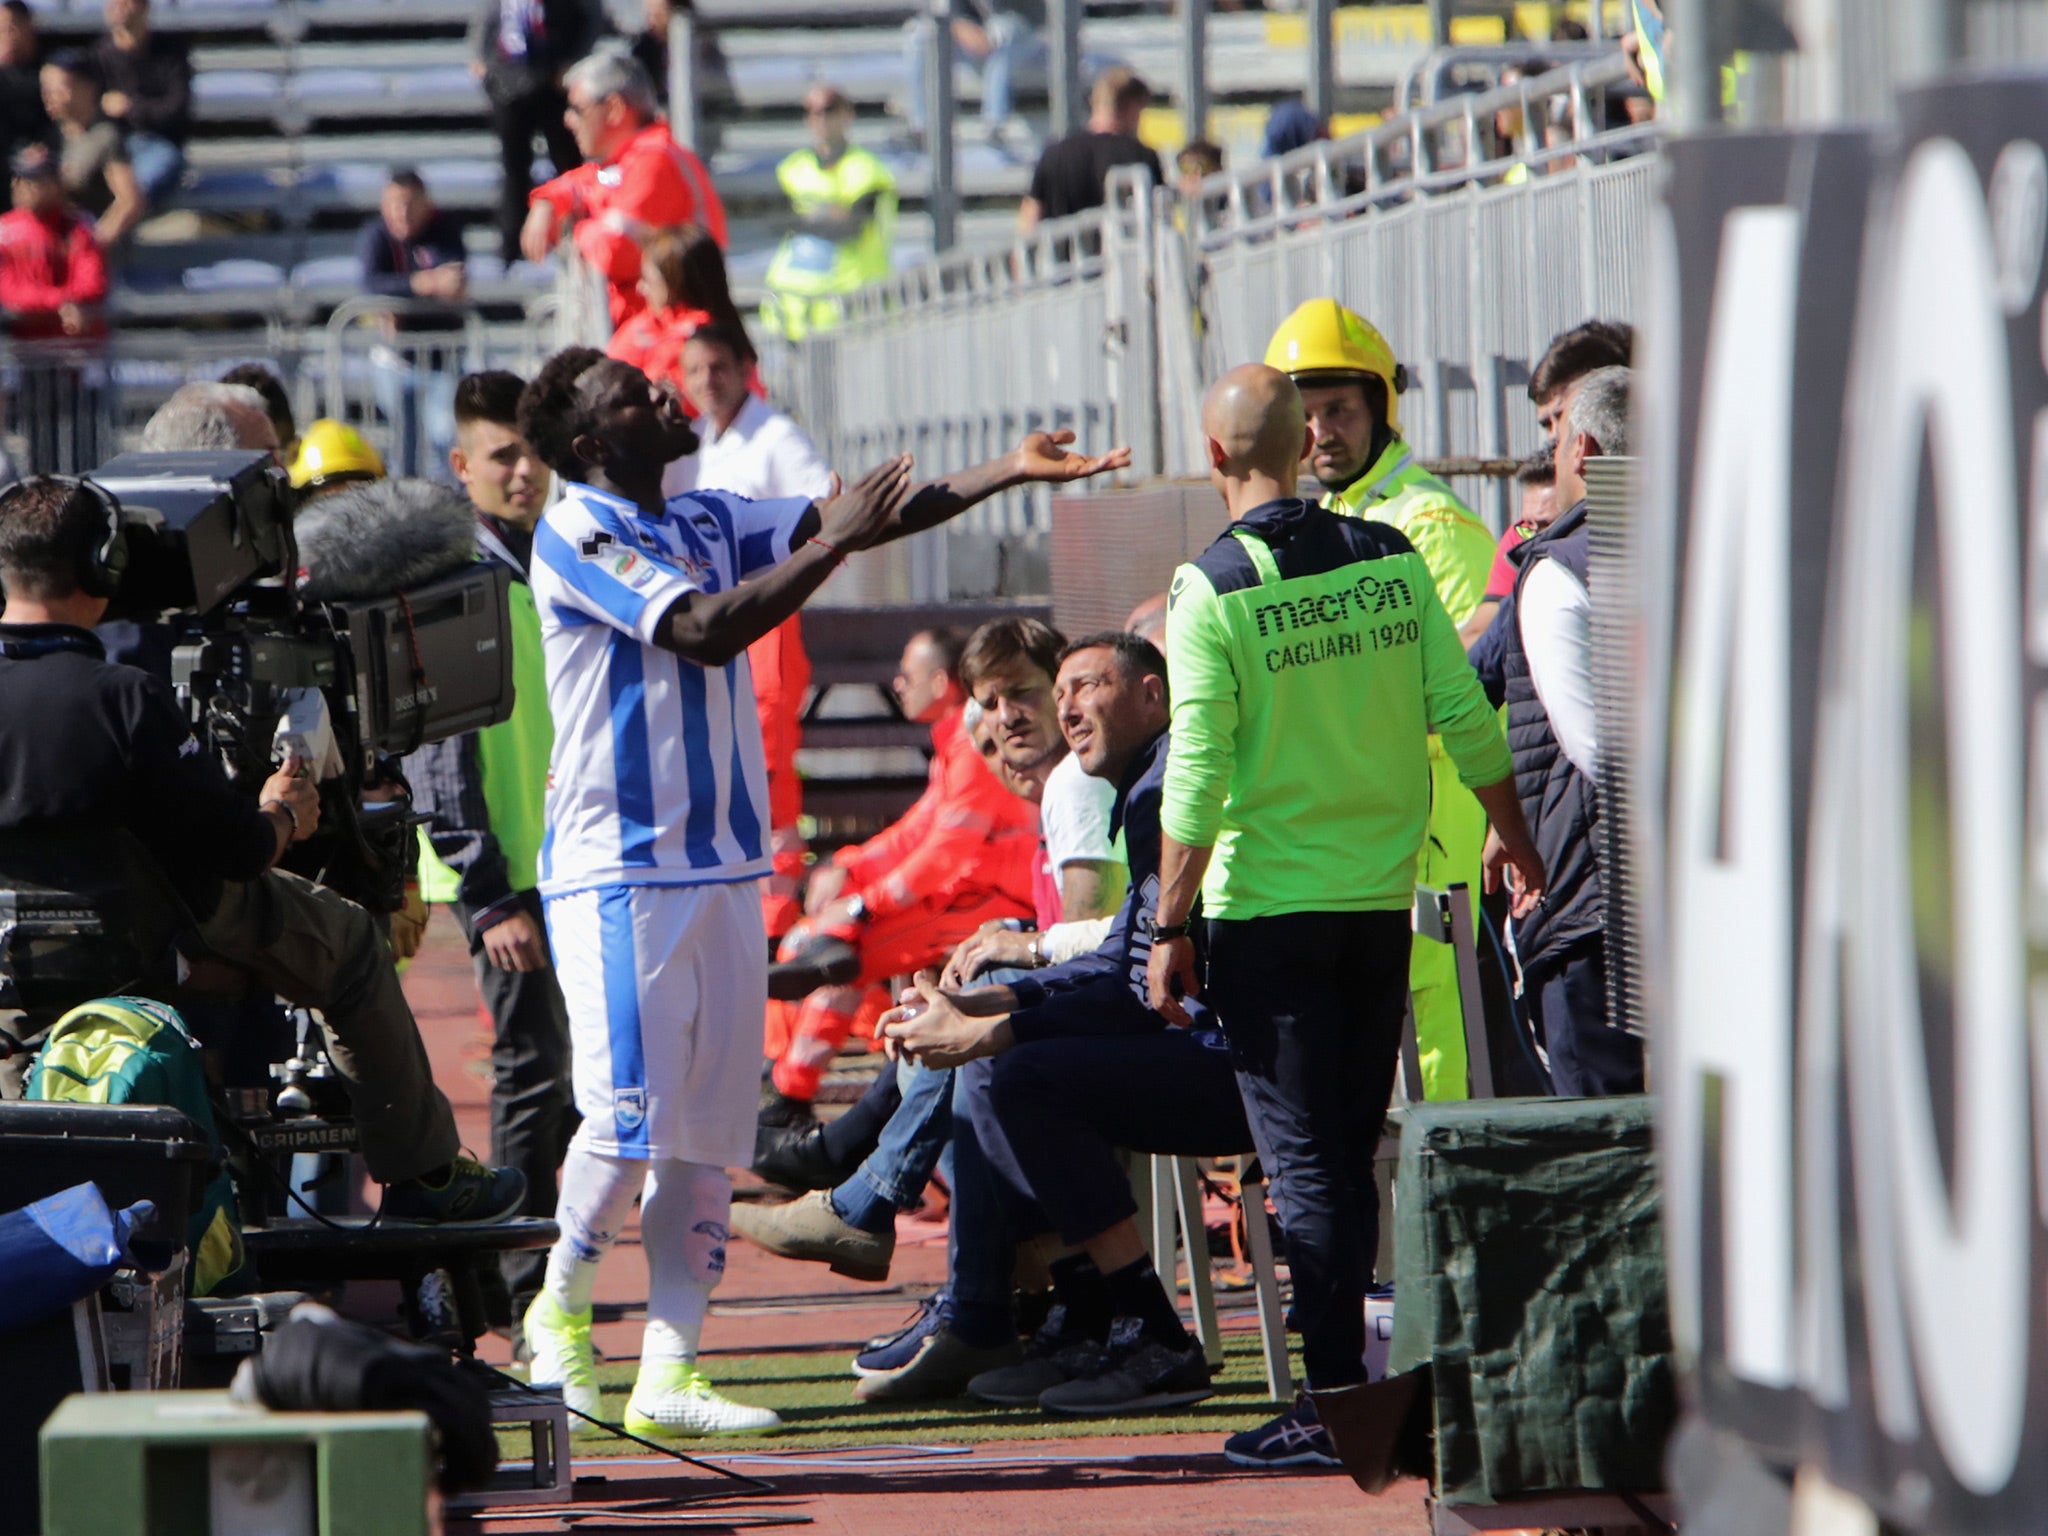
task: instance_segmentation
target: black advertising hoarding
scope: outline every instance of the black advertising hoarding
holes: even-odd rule
[[[1906,1529],[1982,1536],[2042,1529],[2048,1485],[2048,808],[2048,368],[2042,285],[2048,214],[2048,80],[2028,76],[1949,83],[1904,97],[1896,138],[1843,133],[1724,137],[1672,145],[1661,266],[1646,358],[1645,489],[1638,529],[1643,686],[1634,760],[1646,933],[1658,1023],[1674,1327],[1703,1411],[1777,1460],[1813,1465]]]

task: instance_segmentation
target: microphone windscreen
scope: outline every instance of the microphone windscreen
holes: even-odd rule
[[[297,589],[304,598],[319,601],[354,601],[389,597],[462,569],[476,558],[476,511],[459,489],[424,479],[383,479],[352,484],[319,497],[300,512],[294,524],[300,567]]]

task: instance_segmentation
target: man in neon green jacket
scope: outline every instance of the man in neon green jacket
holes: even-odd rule
[[[1327,492],[1323,506],[1346,515],[1390,524],[1401,531],[1427,566],[1442,606],[1460,629],[1483,601],[1494,556],[1494,536],[1441,480],[1421,468],[1399,431],[1399,397],[1408,379],[1382,334],[1359,316],[1326,297],[1302,304],[1272,336],[1266,362],[1291,376],[1301,393],[1313,442],[1305,463]],[[1414,947],[1411,975],[1425,1097],[1434,1100],[1463,1098],[1466,1094],[1467,1066],[1463,1018],[1454,954],[1443,944],[1423,943]],[[1429,750],[1433,793],[1429,830],[1416,870],[1416,883],[1442,890],[1459,881],[1470,886],[1476,910],[1486,820],[1477,802],[1463,786],[1441,743],[1432,737]]]
[[[408,761],[408,774],[422,815],[420,877],[425,900],[450,905],[470,943],[478,989],[493,1019],[491,1138],[494,1163],[520,1168],[528,1180],[524,1214],[553,1218],[558,1171],[578,1120],[571,1094],[566,1010],[552,965],[537,892],[536,867],[544,834],[543,805],[553,731],[547,703],[538,616],[525,576],[533,531],[546,499],[550,476],[514,424],[523,379],[496,370],[467,376],[456,386],[456,444],[449,461],[477,511],[478,554],[511,570],[510,607],[515,706],[506,722],[425,748]],[[540,1286],[546,1251],[506,1255],[504,1269],[516,1321]]]
[[[1306,1375],[1318,1392],[1363,1382],[1364,1298],[1378,1241],[1373,1161],[1395,1076],[1408,982],[1413,876],[1431,812],[1430,736],[1434,734],[1494,825],[1520,884],[1518,911],[1531,911],[1545,877],[1515,793],[1509,747],[1420,556],[1396,528],[1337,515],[1293,495],[1306,432],[1301,396],[1282,372],[1251,364],[1224,376],[1203,404],[1208,456],[1234,525],[1173,578],[1166,634],[1174,741],[1163,784],[1161,882],[1146,980],[1150,1003],[1175,1025],[1189,1022],[1182,998],[1199,992],[1216,1012],[1228,1037],[1253,1137],[1270,1174],[1288,1244]],[[1199,894],[1208,974],[1198,976],[1192,919]],[[1311,1435],[1314,1410],[1297,1406],[1295,1428]]]
[[[817,83],[805,94],[805,122],[814,135],[814,146],[792,152],[777,166],[777,179],[795,214],[795,223],[778,246],[764,280],[770,294],[761,307],[765,323],[792,339],[839,323],[841,297],[890,274],[897,196],[893,175],[876,155],[848,142],[854,112],[851,102],[835,87]]]

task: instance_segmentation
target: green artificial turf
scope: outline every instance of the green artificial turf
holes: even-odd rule
[[[721,1391],[747,1404],[773,1407],[787,1426],[777,1434],[704,1437],[676,1442],[684,1448],[815,1448],[877,1444],[967,1443],[1199,1432],[1223,1435],[1264,1422],[1279,1409],[1267,1397],[1258,1334],[1247,1332],[1224,1335],[1225,1362],[1213,1397],[1183,1409],[1124,1417],[1081,1417],[1030,1409],[994,1407],[969,1398],[913,1403],[863,1403],[855,1401],[847,1351],[708,1356],[704,1365]],[[606,1417],[616,1423],[623,1415],[635,1368],[631,1362],[599,1365]],[[648,1455],[644,1446],[616,1437],[577,1438],[577,1457]],[[524,1442],[506,1437],[506,1454],[524,1455]],[[1301,1365],[1292,1364],[1298,1382]]]

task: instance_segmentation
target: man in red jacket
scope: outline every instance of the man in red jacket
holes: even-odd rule
[[[706,168],[690,149],[674,142],[644,71],[629,57],[602,51],[578,61],[563,77],[569,106],[564,117],[586,161],[534,190],[520,244],[527,259],[542,262],[570,226],[579,252],[608,281],[611,317],[615,328],[638,314],[645,304],[637,288],[644,240],[656,230],[694,222],[705,227],[722,248],[727,240],[726,214]]]
[[[88,223],[74,213],[61,183],[55,158],[39,147],[18,154],[12,163],[12,211],[0,217],[0,307],[7,312],[10,333],[17,339],[103,336],[106,326],[100,309],[110,289],[105,259]]]
[[[804,956],[784,973],[813,968],[818,940],[828,938],[844,965],[821,964],[810,979],[833,982],[804,997],[773,1070],[774,1087],[784,1103],[769,1107],[770,1119],[802,1114],[816,1092],[823,1069],[849,1034],[869,986],[938,962],[992,918],[1030,919],[1034,911],[1031,880],[1037,841],[1036,808],[1007,790],[983,760],[961,722],[965,696],[957,671],[963,640],[951,631],[926,631],[909,641],[894,688],[906,717],[931,724],[934,752],[927,791],[900,820],[862,845],[845,848],[813,872],[807,896],[809,919],[792,931],[782,950],[785,961]]]

